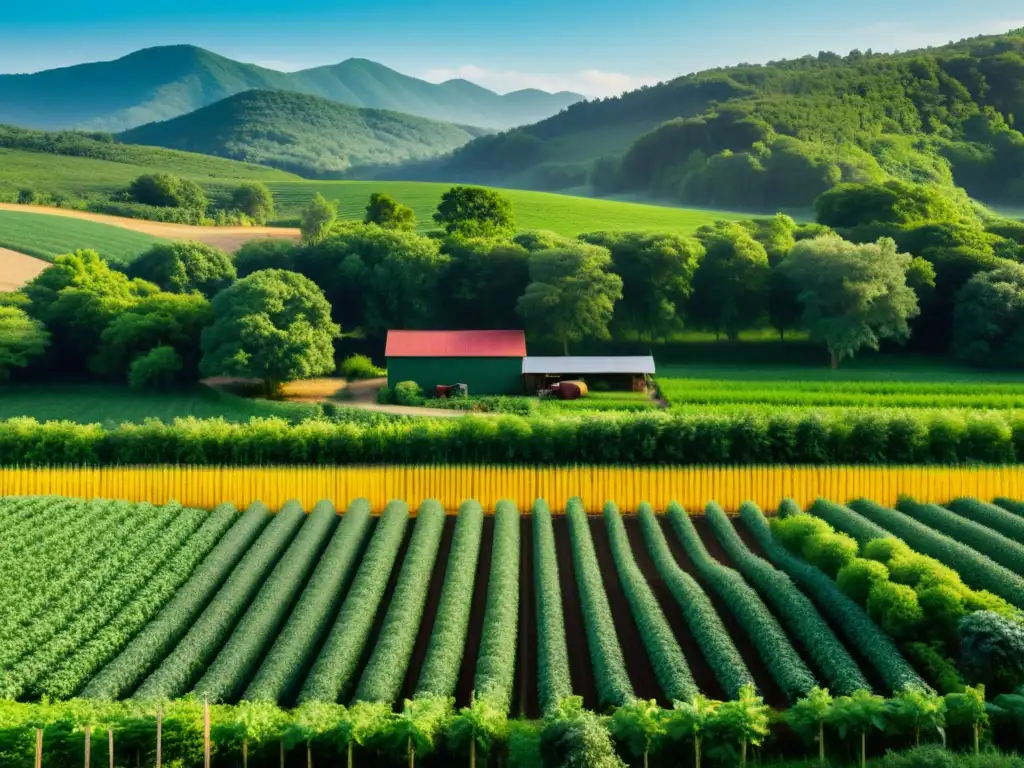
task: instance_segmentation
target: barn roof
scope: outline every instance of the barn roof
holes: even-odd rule
[[[523,374],[655,374],[655,369],[653,356],[562,356],[546,357],[530,356],[524,358],[522,369]]]
[[[503,331],[499,330],[461,331],[422,331],[390,330],[387,337],[385,357],[526,357],[525,333],[520,330]]]

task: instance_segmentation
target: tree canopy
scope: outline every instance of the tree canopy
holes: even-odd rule
[[[433,218],[436,223],[441,226],[450,234],[457,232],[466,236],[480,236],[511,235],[514,230],[515,222],[511,202],[496,190],[479,187],[456,186],[444,193]]]
[[[712,226],[703,227],[696,233],[706,251],[694,274],[691,318],[700,325],[716,332],[725,332],[730,339],[737,339],[740,331],[754,326],[765,314],[769,271],[768,257],[764,247],[739,223],[719,222]]]
[[[1007,263],[995,269],[980,272],[970,279],[957,295],[954,320],[953,353],[962,361],[976,365],[989,366],[1019,365],[1024,363],[1024,266],[1014,263]]]
[[[364,223],[377,225],[387,229],[408,230],[416,230],[416,217],[414,211],[409,207],[399,203],[390,196],[383,193],[372,193],[367,206]]]
[[[11,369],[16,367],[21,368],[27,367],[31,359],[42,355],[49,343],[49,334],[42,322],[31,317],[20,308],[9,306],[0,306],[0,384],[9,378]]]
[[[223,251],[199,242],[176,241],[169,243],[156,245],[132,262],[126,270],[129,277],[146,280],[156,285],[162,290],[175,293],[199,292],[210,298],[237,278],[236,270],[230,256]]]

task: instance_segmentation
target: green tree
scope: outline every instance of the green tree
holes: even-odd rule
[[[457,232],[466,236],[479,236],[488,237],[511,234],[516,227],[511,202],[495,190],[479,187],[455,186],[443,194],[433,220],[450,234]]]
[[[288,714],[272,703],[243,701],[234,706],[211,706],[211,738],[219,747],[237,750],[241,753],[242,768],[248,768],[249,753],[251,749],[256,749],[271,743],[280,742],[283,750],[286,730],[291,730]]]
[[[142,204],[160,207],[180,207],[204,213],[209,204],[203,188],[194,182],[182,179],[166,173],[140,175],[129,186],[128,193],[133,200]]]
[[[470,706],[462,708],[448,723],[447,737],[455,749],[469,749],[469,768],[476,768],[478,749],[486,758],[495,744],[505,741],[509,734],[509,724],[506,712],[485,699],[474,698]]]
[[[337,209],[335,201],[329,201],[318,192],[303,211],[300,223],[300,230],[303,244],[317,244],[329,237],[337,217]]]
[[[933,185],[917,184],[893,179],[877,184],[840,184],[822,194],[815,202],[816,216],[818,223],[835,228],[850,228],[866,224],[880,223],[906,225],[932,221],[937,222],[953,221],[970,216],[966,199],[957,199],[945,190]]]
[[[335,368],[333,342],[341,330],[332,322],[330,305],[318,287],[302,275],[281,270],[265,270],[238,281],[215,297],[212,304],[214,323],[203,330],[201,344],[203,355],[199,369],[206,376],[229,375],[255,377],[263,380],[269,393],[277,394],[282,382],[332,373]]]
[[[626,746],[632,754],[643,759],[643,768],[648,768],[650,754],[656,752],[666,734],[665,715],[655,700],[648,701],[635,699],[619,707],[613,714],[609,722],[609,728],[614,738]]]
[[[616,305],[613,323],[616,328],[651,338],[661,338],[682,327],[688,300],[692,292],[694,274],[704,253],[702,244],[694,238],[664,233],[620,232],[596,232],[578,236],[583,242],[607,248],[611,254],[612,270],[622,278],[622,300]]]
[[[154,246],[131,263],[126,270],[129,277],[143,279],[155,284],[162,290],[174,293],[197,291],[210,298],[237,278],[236,270],[229,254],[200,242],[179,241]]]
[[[1007,263],[1001,267],[980,273],[971,278],[957,295],[954,314],[953,353],[962,361],[977,365],[1017,365],[1024,362],[1024,266],[1014,263]]]
[[[129,367],[128,376],[128,384],[134,389],[158,388],[163,389],[171,387],[180,376],[183,366],[182,358],[172,346],[157,346],[146,353],[135,358]]]
[[[42,322],[31,317],[20,308],[0,306],[0,383],[8,381],[12,367],[24,368],[28,366],[31,359],[43,354],[50,342],[50,336]]]
[[[915,746],[920,746],[921,730],[941,729],[945,724],[945,699],[932,691],[927,691],[917,688],[908,688],[899,693],[889,701],[889,720],[898,727],[913,732]]]
[[[819,761],[822,765],[826,765],[825,750],[825,725],[828,721],[833,703],[833,699],[828,690],[815,686],[805,697],[797,701],[784,713],[784,720],[806,739],[818,741],[819,749]]]
[[[234,210],[238,210],[262,225],[274,218],[275,211],[274,197],[268,187],[263,183],[250,181],[242,184],[233,190],[231,206]]]
[[[1003,617],[992,611],[982,610],[966,615],[960,622],[961,645],[958,666],[966,681],[973,685],[981,684],[996,696],[1014,691],[1024,685],[1024,625],[1015,619]]]
[[[530,282],[528,250],[522,246],[506,240],[491,238],[467,238],[453,235],[442,243],[441,249],[451,260],[440,287],[444,292],[444,301],[455,328],[502,329],[516,328],[523,320],[516,312],[516,303]]]
[[[266,269],[283,269],[295,272],[294,255],[300,246],[289,240],[274,238],[262,238],[246,242],[234,255],[233,260],[239,278],[246,277],[254,272]]]
[[[707,250],[694,275],[690,315],[697,323],[718,333],[724,331],[731,340],[737,339],[740,331],[753,326],[763,317],[767,300],[769,265],[766,251],[741,224],[729,222],[720,222],[710,227],[702,227],[696,234]]]
[[[124,376],[131,361],[157,347],[168,347],[176,353],[181,378],[193,380],[197,379],[200,356],[200,342],[202,330],[211,323],[213,317],[210,302],[200,294],[176,294],[163,292],[146,297],[114,318],[102,332],[98,351],[89,364],[92,371],[101,375]],[[165,351],[162,356],[150,361],[147,367],[170,359]]]
[[[411,231],[416,229],[416,217],[412,208],[399,203],[387,194],[381,193],[372,193],[367,206],[364,224],[375,224],[383,228]]]
[[[609,731],[598,715],[583,709],[581,697],[571,696],[561,703],[553,716],[546,719],[541,736],[541,752],[544,766],[552,768],[565,766],[575,768],[626,768],[625,764],[616,754]]]
[[[829,713],[828,721],[837,729],[840,737],[844,739],[849,735],[859,736],[860,744],[860,768],[866,768],[866,741],[868,732],[872,730],[885,731],[887,723],[887,704],[885,699],[862,689],[850,695],[835,699]]]
[[[694,741],[694,768],[701,768],[702,760],[702,746],[704,737],[715,721],[722,702],[707,698],[701,693],[694,697],[692,702],[673,702],[673,710],[667,714],[666,733],[669,739],[676,741],[692,737]]]
[[[952,725],[966,725],[971,727],[973,735],[973,743],[975,755],[980,753],[980,743],[982,730],[989,722],[989,716],[986,705],[984,684],[976,686],[967,686],[962,693],[958,692],[947,694],[945,698],[947,722]]]
[[[610,272],[611,258],[607,249],[580,243],[575,245],[535,252],[530,258],[529,267],[531,281],[516,307],[528,324],[562,341],[564,350],[567,356],[569,340],[575,341],[586,337],[609,338],[608,326],[612,318],[615,304],[622,296],[622,279]]]
[[[443,733],[453,713],[454,699],[437,696],[422,696],[412,700],[406,699],[401,712],[394,715],[382,737],[394,752],[404,755],[407,759],[409,768],[415,768],[415,759],[417,755],[426,755],[434,751],[438,737]]]
[[[771,710],[756,693],[753,684],[747,684],[740,689],[738,698],[722,703],[716,713],[713,723],[714,731],[740,744],[740,768],[747,766],[747,752],[750,745],[759,746],[768,734],[771,720]]]
[[[895,242],[885,237],[876,244],[855,245],[832,235],[799,242],[781,268],[800,289],[799,300],[803,308],[802,324],[813,338],[826,343],[834,369],[844,357],[851,357],[863,347],[878,349],[880,339],[906,340],[911,332],[907,321],[918,314],[917,297],[905,282],[912,257],[897,252]]]

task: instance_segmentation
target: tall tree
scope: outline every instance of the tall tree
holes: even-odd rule
[[[262,225],[274,217],[275,208],[273,195],[267,186],[260,182],[244,182],[232,192],[232,207],[248,216]]]
[[[49,334],[41,321],[31,318],[21,309],[14,307],[0,306],[0,384],[8,379],[12,368],[22,368],[27,367],[31,359],[42,355],[49,343]]]
[[[202,349],[201,372],[206,376],[229,375],[262,378],[269,393],[276,394],[283,382],[332,373],[335,367],[333,341],[341,329],[331,321],[331,308],[321,290],[309,279],[299,274],[282,270],[265,270],[238,281],[215,297],[212,304],[214,322],[202,332]]]
[[[608,329],[616,302],[622,297],[622,279],[610,271],[612,258],[606,248],[581,243],[536,252],[530,257],[529,268],[531,282],[517,304],[517,309],[529,325],[562,341],[565,355],[568,355],[568,343],[585,337],[606,338],[610,335]]]
[[[615,307],[614,326],[623,331],[635,333],[651,338],[662,337],[682,327],[687,301],[692,291],[694,274],[705,250],[697,239],[672,234],[633,232],[596,232],[580,235],[582,241],[607,248],[611,255],[613,271],[623,279],[622,299]]]
[[[515,223],[511,201],[495,190],[479,187],[456,186],[444,193],[433,219],[450,234],[457,232],[466,236],[487,236],[509,235],[514,231]]]
[[[450,257],[451,262],[441,286],[444,290],[445,302],[455,327],[474,329],[512,329],[518,327],[523,320],[516,311],[516,301],[524,293],[529,282],[529,252],[522,246],[506,240],[486,238],[467,238],[452,236],[442,243],[442,251]]]
[[[834,369],[843,358],[851,357],[864,346],[877,350],[881,339],[906,340],[910,333],[908,320],[918,314],[918,302],[913,290],[907,284],[907,273],[913,257],[898,252],[894,241],[884,237],[874,244],[854,244],[832,235],[799,242],[781,268],[800,289],[798,298],[803,308],[802,324],[816,340],[823,341],[827,346]]]
[[[126,270],[129,277],[142,279],[154,283],[162,290],[175,293],[198,291],[209,298],[235,280],[238,275],[229,254],[200,242],[179,241],[154,246],[130,264]]]
[[[323,241],[328,237],[337,218],[337,209],[335,201],[329,201],[318,192],[303,211],[300,223],[300,230],[303,244],[315,244]]]
[[[735,340],[741,331],[758,323],[763,317],[767,301],[769,265],[766,251],[741,224],[729,222],[719,222],[712,226],[701,228],[696,234],[707,250],[694,275],[690,310],[693,320],[717,334],[724,331],[730,339]]]
[[[382,228],[412,231],[416,229],[416,217],[412,208],[399,203],[387,194],[375,192],[371,194],[363,223],[370,224],[376,224]]]
[[[957,295],[954,318],[953,352],[962,361],[977,365],[1018,365],[1024,362],[1024,266],[1014,263],[1007,263],[999,268],[977,274],[967,282]]]

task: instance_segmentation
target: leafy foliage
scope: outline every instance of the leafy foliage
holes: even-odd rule
[[[385,229],[416,230],[416,219],[414,211],[407,206],[401,204],[385,193],[372,193],[366,209],[366,215],[364,219],[364,224],[375,224]]]
[[[337,208],[335,202],[326,200],[321,193],[317,192],[301,214],[300,228],[303,244],[315,245],[328,237],[337,217]]]
[[[470,237],[491,236],[502,234],[511,234],[515,226],[515,221],[511,202],[496,190],[479,187],[456,186],[443,194],[433,220],[450,234],[457,233]]]
[[[251,181],[243,183],[232,191],[231,205],[233,210],[240,211],[257,223],[262,225],[273,219],[275,215],[275,208],[273,195],[269,188],[262,182]]]
[[[952,350],[959,359],[975,365],[1015,365],[1024,361],[1024,265],[1009,263],[993,269],[976,273],[957,293],[954,316]]]
[[[704,246],[706,253],[700,261],[693,279],[693,297],[690,304],[691,319],[702,327],[725,334],[732,340],[737,339],[740,331],[757,323],[764,314],[769,267],[766,250],[745,228],[733,222],[719,222],[714,225],[700,228],[696,234]]]
[[[550,510],[546,502],[539,499],[534,502],[532,515],[538,643],[537,661],[538,691],[541,710],[545,717],[551,717],[556,714],[563,700],[572,695],[572,688],[566,639],[559,574],[559,567]]]
[[[11,367],[25,368],[32,358],[42,355],[49,344],[49,334],[42,322],[27,315],[23,310],[13,306],[0,306],[0,384],[9,379]]]
[[[1009,619],[990,611],[978,611],[962,618],[959,628],[962,641],[958,666],[969,683],[983,685],[995,695],[1015,690],[1024,684],[1024,628],[1019,620]]]
[[[201,214],[206,210],[208,203],[204,190],[196,183],[188,179],[183,179],[168,173],[157,173],[139,176],[131,183],[127,191],[129,198],[137,203],[159,207],[183,208],[194,210]]]
[[[156,245],[131,263],[126,270],[129,277],[142,279],[155,284],[162,290],[174,293],[186,293],[197,291],[210,298],[236,280],[235,268],[229,256],[222,251],[199,242],[173,242]]]

